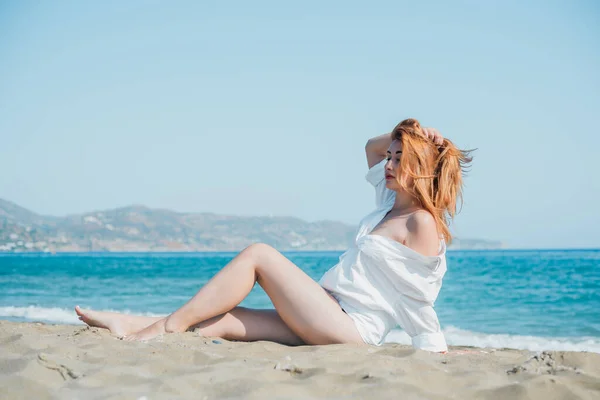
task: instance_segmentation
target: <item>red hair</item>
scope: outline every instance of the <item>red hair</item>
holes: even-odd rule
[[[453,239],[449,229],[449,224],[456,214],[458,200],[462,201],[462,190],[463,182],[462,177],[472,159],[469,151],[458,149],[449,139],[445,139],[440,147],[425,135],[419,122],[415,119],[406,119],[398,124],[392,132],[392,139],[401,141],[402,153],[399,169],[396,176],[401,187],[419,201],[420,206],[426,210],[434,217],[438,231],[442,235],[448,245]]]

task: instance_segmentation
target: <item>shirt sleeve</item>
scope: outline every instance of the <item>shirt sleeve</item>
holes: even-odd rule
[[[401,301],[400,311],[396,316],[396,321],[405,331],[411,338],[413,347],[419,349],[434,352],[443,352],[447,351],[447,346],[444,335],[441,330],[437,314],[431,305],[426,304],[401,296],[405,298]]]
[[[380,162],[372,167],[371,167],[366,175],[366,179],[375,189],[375,199],[377,208],[378,208],[385,204],[388,204],[389,201],[394,201],[395,197],[395,192],[391,190],[386,188],[385,173],[385,165],[386,161],[385,159]]]

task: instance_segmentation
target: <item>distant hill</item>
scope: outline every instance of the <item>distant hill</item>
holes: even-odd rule
[[[342,250],[347,248],[355,236],[355,227],[333,221],[308,222],[292,217],[251,217],[220,215],[209,213],[181,213],[163,209],[153,209],[139,205],[61,217],[43,216],[30,211],[11,202],[0,199],[0,251],[9,252],[32,251],[61,252],[109,251],[113,252],[178,251],[238,251],[252,243],[259,242],[267,243],[282,251],[297,250]],[[501,243],[478,240],[457,240],[458,248],[501,248]]]

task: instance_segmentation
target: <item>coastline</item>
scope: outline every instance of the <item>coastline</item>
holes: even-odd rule
[[[117,398],[121,399],[192,398],[206,399],[223,398],[397,398],[399,394],[409,398],[446,398],[533,399],[572,398],[591,399],[600,397],[600,353],[558,351],[536,352],[524,350],[475,348],[451,346],[447,355],[417,351],[406,345],[387,344],[380,347],[347,345],[289,347],[269,342],[242,343],[204,337],[192,332],[167,336],[145,343],[122,342],[105,330],[74,325],[48,325],[40,323],[0,321],[0,340],[3,350],[0,356],[0,398]]]
[[[148,254],[179,255],[208,254],[222,253],[223,254],[237,254],[244,248],[236,248],[234,249],[201,249],[195,250],[167,249],[113,250],[68,250],[46,251],[32,250],[0,251],[0,256],[21,255],[36,256],[63,255],[77,255],[81,256],[90,255],[131,255],[131,256]],[[493,248],[495,247],[467,248],[461,248],[449,246],[446,251],[450,253],[466,252],[464,253],[487,252],[525,253],[528,252],[576,252],[581,251],[600,252],[600,247],[578,247],[556,248],[551,247],[545,248],[509,247]],[[341,253],[347,250],[347,246],[337,248],[311,249],[282,248],[276,249],[283,253]]]

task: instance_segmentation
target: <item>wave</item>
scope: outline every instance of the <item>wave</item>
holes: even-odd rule
[[[600,353],[600,338],[594,337],[545,337],[499,334],[490,334],[465,330],[448,325],[443,331],[449,345],[460,346],[469,346],[483,348],[508,348],[535,351],[551,350],[564,351],[584,351]],[[0,318],[30,322],[37,321],[61,324],[82,324],[73,310],[55,307],[47,308],[35,306],[21,307],[6,306],[8,307],[0,307]],[[409,336],[401,330],[393,330],[386,338],[386,343],[397,343],[410,345],[411,341]],[[161,316],[153,313],[140,313],[129,310],[102,310],[107,311],[148,316]]]
[[[497,349],[506,348],[536,351],[552,350],[561,351],[583,351],[600,353],[600,338],[594,337],[542,337],[518,335],[500,334],[490,334],[465,330],[452,326],[447,326],[443,331],[448,344],[456,346],[469,346],[481,348],[492,348]],[[385,338],[387,343],[411,344],[411,339],[404,331],[398,330],[394,330]]]
[[[36,321],[60,324],[84,324],[78,318],[78,317],[73,309],[56,308],[58,307],[47,308],[35,306],[19,307],[8,306],[6,307],[0,307],[0,318],[8,318],[12,320],[31,322]],[[147,316],[162,316],[158,314],[134,312],[130,310],[115,310],[109,309],[104,311],[117,312],[127,314],[133,314]]]

